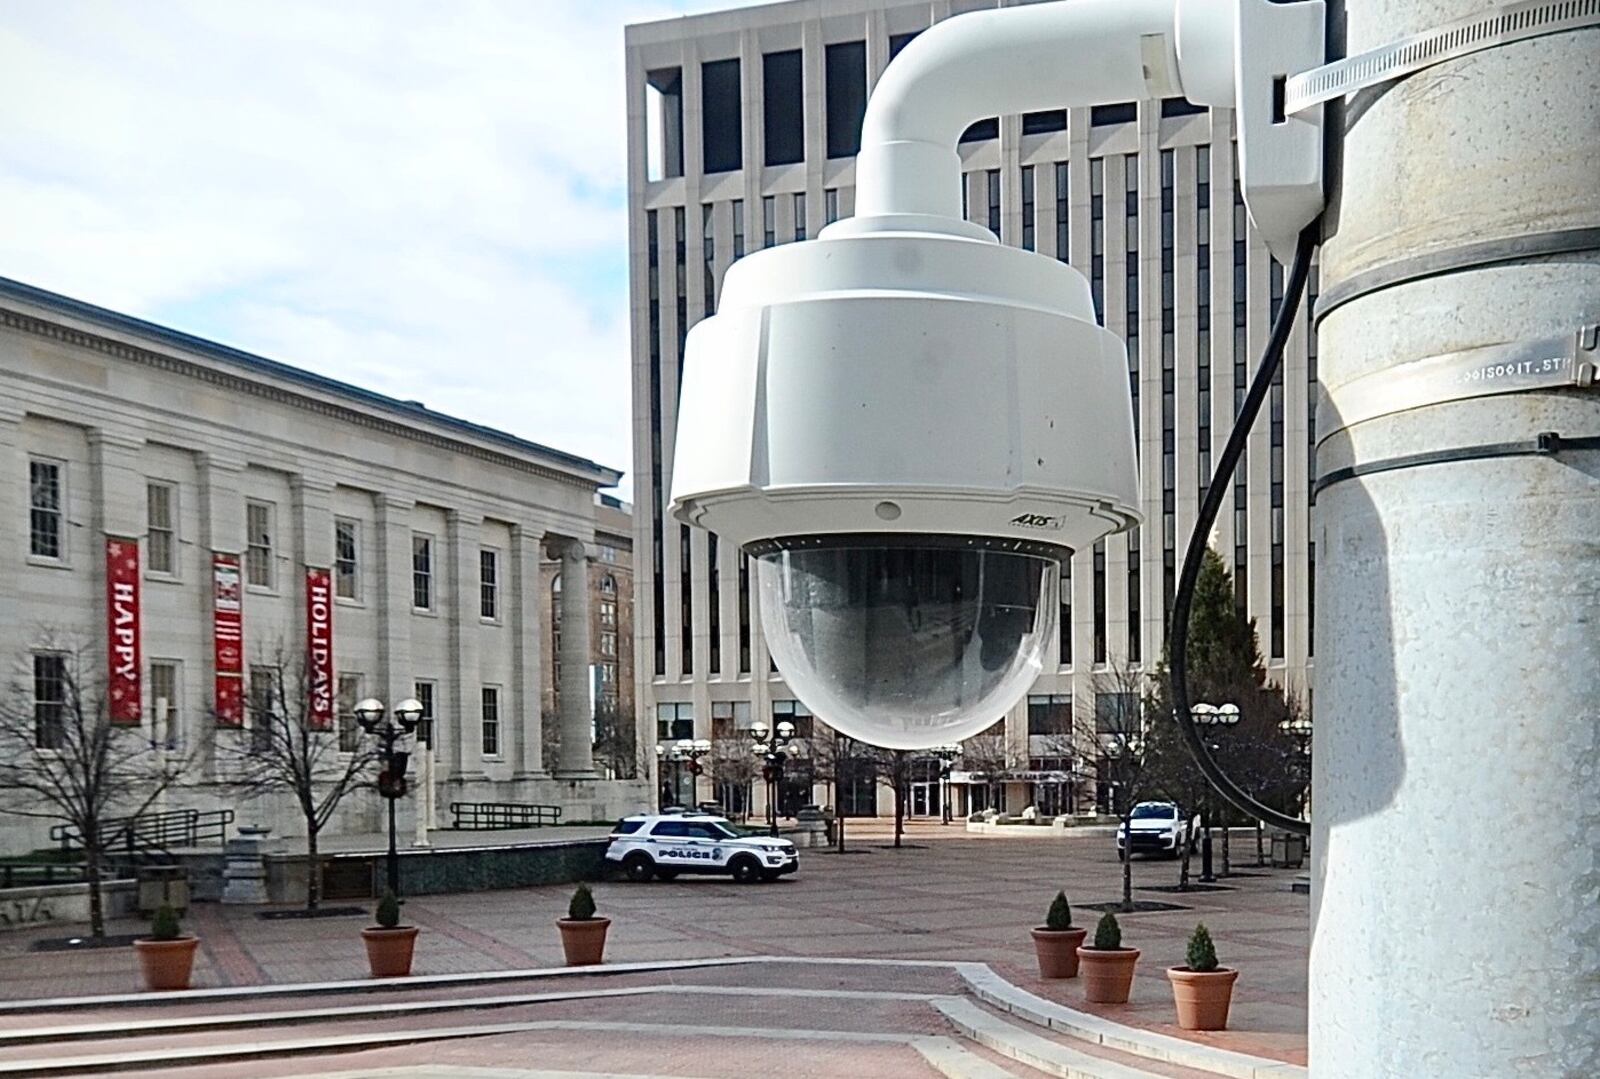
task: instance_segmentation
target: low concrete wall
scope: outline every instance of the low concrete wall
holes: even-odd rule
[[[1040,823],[1014,823],[1001,824],[990,821],[967,822],[966,831],[971,834],[1032,838],[1097,837],[1115,836],[1117,828],[1116,824],[1100,824],[1096,818],[1058,818]]]
[[[87,923],[90,919],[90,905],[87,883],[41,885],[0,890],[0,931],[9,929],[32,928],[54,923]],[[133,914],[137,904],[137,885],[135,881],[120,880],[101,883],[103,913],[108,920]]]
[[[569,842],[399,851],[400,887],[405,895],[429,895],[593,881],[605,876],[604,854],[610,839],[596,838]],[[386,857],[382,852],[322,855],[324,897],[331,901],[374,898],[381,891],[386,873]],[[300,903],[305,899],[307,858],[303,855],[269,854],[266,858],[268,899],[275,903]]]

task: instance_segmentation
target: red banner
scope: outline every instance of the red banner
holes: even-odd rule
[[[333,606],[331,576],[329,569],[306,567],[308,656],[307,678],[309,699],[309,727],[314,730],[332,729],[334,716],[333,659]]]
[[[214,707],[217,726],[238,727],[243,725],[242,597],[240,559],[237,554],[213,552]]]
[[[112,724],[136,726],[141,723],[142,683],[141,674],[139,545],[136,539],[108,536],[106,542],[107,614],[109,654],[109,719]]]

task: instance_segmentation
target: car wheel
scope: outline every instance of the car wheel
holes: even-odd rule
[[[628,880],[636,882],[646,882],[652,879],[655,869],[653,859],[646,854],[638,853],[629,856],[624,863],[624,870]]]
[[[665,882],[675,880],[679,874],[679,870],[662,868],[655,870],[655,879]]]
[[[753,884],[762,878],[761,868],[754,858],[744,857],[735,860],[730,867],[733,881],[742,884]]]

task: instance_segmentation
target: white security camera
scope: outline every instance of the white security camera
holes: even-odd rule
[[[1124,344],[1097,324],[1089,287],[1081,273],[1049,257],[1001,245],[986,229],[960,220],[958,137],[969,122],[983,116],[1089,102],[1062,39],[1094,55],[1095,101],[1145,97],[1152,77],[1179,86],[1173,0],[1086,0],[1003,9],[952,18],[919,36],[886,71],[869,104],[857,166],[858,216],[829,225],[816,240],[762,250],[736,263],[726,274],[718,312],[689,331],[672,475],[672,514],[742,548],[756,561],[761,619],[773,657],[795,695],[831,727],[867,743],[910,750],[960,741],[992,725],[1027,691],[1055,630],[1059,566],[1074,551],[1139,522],[1133,421]],[[1190,41],[1232,40],[1231,28],[1191,18]],[[1227,71],[1233,57],[1209,55],[1208,76]],[[1030,67],[1052,75],[1042,83],[1025,77]]]

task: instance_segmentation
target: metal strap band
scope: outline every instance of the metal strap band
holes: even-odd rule
[[[1368,475],[1429,465],[1508,457],[1535,456],[1549,456],[1566,451],[1600,450],[1600,437],[1592,436],[1568,438],[1553,432],[1543,432],[1530,440],[1476,445],[1386,458],[1337,469],[1318,477],[1312,488],[1311,497],[1313,503],[1322,491],[1334,484]]]
[[[1572,333],[1458,351],[1432,356],[1377,371],[1333,388],[1323,384],[1318,416],[1335,417],[1339,426],[1319,433],[1323,439],[1358,423],[1399,412],[1457,400],[1539,390],[1595,387],[1600,360],[1600,325],[1587,325]]]
[[[1600,26],[1600,0],[1527,0],[1497,6],[1482,14],[1473,16],[1290,77],[1285,84],[1285,114],[1293,114],[1372,86],[1402,78],[1439,63],[1495,47],[1532,38]]]
[[[1312,316],[1317,324],[1339,307],[1377,291],[1403,284],[1490,265],[1570,254],[1600,251],[1600,228],[1570,228],[1474,242],[1439,249],[1382,264],[1333,284],[1318,297]]]

